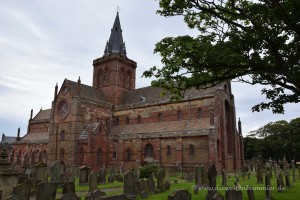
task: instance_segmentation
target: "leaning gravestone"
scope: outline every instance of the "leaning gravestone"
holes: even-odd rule
[[[97,176],[95,172],[92,172],[89,176],[89,181],[88,179],[89,183],[89,191],[93,191],[97,189]]]
[[[191,200],[191,194],[187,191],[189,190],[177,190],[175,191],[171,194],[168,196],[168,200]]]
[[[98,184],[105,184],[106,182],[106,176],[105,169],[101,168],[99,171],[98,182]]]
[[[16,196],[20,199],[24,200],[28,200],[30,199],[31,187],[28,183],[24,183],[16,185],[13,189],[12,194]]]
[[[47,165],[44,163],[40,162],[35,165],[36,179],[39,180],[43,181],[47,181]]]
[[[89,167],[85,166],[82,166],[79,170],[79,184],[84,184],[88,183]]]
[[[41,182],[43,183],[39,183],[37,189],[37,193],[36,200],[55,200],[57,187],[57,183],[53,182]]]
[[[165,189],[165,171],[161,169],[157,172],[157,188],[158,192],[163,192]]]

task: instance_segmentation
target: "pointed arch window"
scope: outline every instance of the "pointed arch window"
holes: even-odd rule
[[[118,152],[114,151],[112,157],[114,159],[118,158],[117,157],[117,153]]]
[[[79,157],[79,162],[82,163],[84,162],[84,152],[83,147],[80,148]]]
[[[180,111],[177,112],[177,117],[178,121],[182,120],[182,112]]]
[[[62,142],[63,141],[65,140],[65,131],[63,129],[60,134],[60,138]]]
[[[191,156],[195,155],[195,148],[193,144],[190,144],[189,147],[189,155]]]
[[[127,148],[125,152],[125,160],[126,162],[130,162],[131,160],[131,149],[129,148]]]
[[[203,117],[203,113],[201,108],[199,108],[197,112],[197,118],[200,119]]]
[[[137,118],[137,123],[141,123],[141,116],[139,114]]]
[[[145,147],[144,152],[145,150],[145,156],[148,157],[153,157],[154,148],[153,147],[151,144],[147,144]]]
[[[166,155],[169,156],[171,155],[171,146],[169,145],[167,145],[166,151]]]
[[[120,121],[118,117],[117,116],[114,120],[114,125],[117,126],[119,125]]]
[[[65,151],[62,147],[60,150],[60,157],[59,155],[60,159],[60,160],[64,160],[65,156]]]
[[[162,113],[158,113],[158,122],[162,122],[163,120],[163,118]]]
[[[101,148],[98,148],[97,155],[97,162],[98,164],[102,163],[102,153]]]

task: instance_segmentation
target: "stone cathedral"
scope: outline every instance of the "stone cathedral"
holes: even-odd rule
[[[32,110],[29,120],[27,134],[21,138],[19,132],[10,155],[10,160],[18,166],[30,166],[42,161],[50,165],[60,159],[70,166],[87,166],[96,171],[103,167],[107,168],[116,167],[128,170],[149,162],[157,162],[162,166],[171,169],[178,167],[183,170],[193,170],[195,165],[215,163],[218,169],[224,168],[230,171],[238,169],[243,165],[243,149],[241,125],[240,120],[237,125],[235,111],[234,97],[231,91],[231,83],[228,81],[208,89],[199,90],[193,89],[187,91],[184,98],[177,102],[170,102],[170,94],[161,96],[161,88],[149,87],[135,89],[137,62],[128,58],[122,35],[119,14],[117,13],[109,39],[106,44],[103,56],[93,61],[93,81],[92,86],[82,84],[80,78],[76,81],[65,79],[60,88],[56,85],[51,109],[41,110],[34,116]]]

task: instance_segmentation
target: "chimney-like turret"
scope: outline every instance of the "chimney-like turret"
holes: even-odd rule
[[[54,97],[54,101],[56,101],[58,93],[58,83],[56,83]]]
[[[32,120],[33,114],[33,109],[31,109],[30,120]]]
[[[240,135],[242,135],[242,130],[240,118],[239,117],[238,126],[238,130]]]
[[[18,129],[17,136],[17,140],[20,140],[20,126]]]

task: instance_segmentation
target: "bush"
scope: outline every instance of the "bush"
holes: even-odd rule
[[[150,164],[152,165],[147,165],[143,166],[140,170],[140,178],[148,178],[150,177],[152,172],[156,173],[154,174],[156,175],[158,171],[159,167],[156,165]]]

